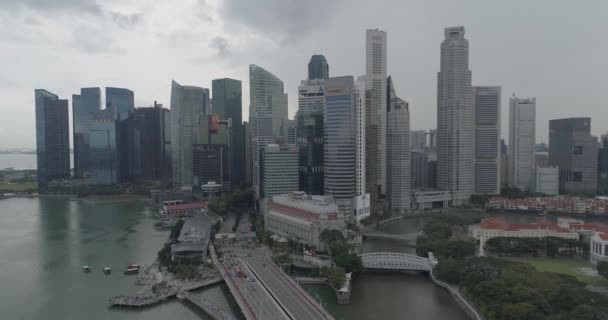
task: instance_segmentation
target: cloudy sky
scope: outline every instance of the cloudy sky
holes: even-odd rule
[[[125,87],[135,91],[136,106],[150,105],[156,100],[168,107],[171,78],[183,84],[210,87],[213,78],[229,77],[243,80],[244,120],[248,115],[248,65],[254,62],[282,78],[289,96],[290,118],[297,109],[297,86],[306,76],[306,67],[311,54],[319,53],[327,56],[331,75],[362,75],[365,68],[365,28],[379,28],[388,32],[388,68],[394,79],[398,95],[410,102],[412,129],[427,129],[436,127],[436,74],[439,69],[439,48],[445,26],[464,25],[470,44],[470,63],[474,85],[498,85],[503,87],[502,108],[503,136],[507,136],[508,99],[514,92],[520,97],[537,97],[537,141],[547,141],[548,119],[591,115],[593,134],[599,134],[608,130],[608,26],[608,0],[533,0],[490,1],[486,0],[373,0],[178,0],[0,0],[0,148],[35,147],[34,116],[34,88],[43,88],[69,99],[82,87],[99,86]]]

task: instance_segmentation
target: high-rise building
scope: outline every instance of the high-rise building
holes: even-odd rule
[[[288,193],[298,191],[299,187],[298,166],[298,153],[296,145],[286,145],[270,144],[262,148],[262,159],[261,163],[262,169],[262,190],[263,198],[270,198],[275,195]]]
[[[598,195],[608,195],[608,134],[602,134],[600,138],[600,146],[598,150]]]
[[[597,138],[590,134],[591,124],[591,118],[567,118],[565,119],[550,120],[549,125],[549,165],[559,167],[559,180],[560,194],[587,195],[595,195],[597,192],[598,145]]]
[[[445,39],[441,44],[441,70],[438,75],[437,142],[437,177],[438,188],[452,192],[452,205],[466,204],[473,191],[474,184],[473,163],[474,158],[473,101],[471,81],[471,72],[469,68],[469,47],[468,40],[464,38],[465,32],[464,27],[445,28]]]
[[[353,76],[328,78],[325,82],[324,134],[325,138],[324,151],[324,194],[334,198],[339,208],[345,215],[350,216],[352,209],[351,202],[356,193],[356,107],[354,81]]]
[[[418,150],[414,150],[412,147],[411,156],[411,189],[424,189],[429,187],[428,177],[429,167],[429,163],[427,155],[424,151]]]
[[[355,130],[356,152],[356,195],[361,196],[366,194],[366,152],[365,148],[366,138],[366,133],[365,129],[366,121],[365,117],[366,113],[366,82],[363,78],[354,82],[355,94]]]
[[[203,186],[211,182],[214,182],[222,185],[221,189],[225,192],[231,190],[230,181],[230,158],[228,145],[222,144],[195,144],[193,147],[193,180],[194,188],[202,189]]]
[[[249,122],[245,121],[243,124],[243,136],[242,136],[244,143],[244,148],[245,180],[248,185],[252,185],[253,180],[252,173],[252,145],[251,128]]]
[[[134,95],[133,91],[127,89],[121,88],[105,87],[106,107],[113,106],[117,112],[118,119],[123,120],[127,119],[130,113],[134,111]]]
[[[313,55],[310,60],[308,67],[308,80],[321,79],[325,79],[329,78],[329,66],[325,56],[321,55]]]
[[[70,178],[69,130],[68,100],[58,99],[57,95],[43,89],[35,89],[35,96],[36,141],[37,165],[37,179],[39,188],[46,188],[49,182],[56,179]]]
[[[191,186],[193,181],[192,163],[192,146],[197,143],[198,121],[199,115],[206,114],[206,110],[209,110],[210,98],[208,89],[194,86],[183,86],[172,80],[171,99],[171,144],[173,184],[177,186]]]
[[[365,172],[366,176],[366,194],[370,194],[369,201],[373,212],[378,212],[380,207],[379,199],[380,189],[378,182],[378,177],[379,171],[377,166],[378,162],[378,137],[379,132],[378,125],[378,115],[376,111],[375,106],[371,104],[372,98],[372,89],[367,89],[365,93],[365,162],[366,168]],[[366,76],[361,76],[358,80],[367,79]],[[366,86],[370,82],[366,80]]]
[[[475,194],[500,194],[500,163],[501,158],[500,151],[500,129],[501,91],[501,87],[493,86],[478,86],[473,87],[474,93],[475,131]]]
[[[521,99],[514,96],[510,99],[509,128],[509,153],[508,160],[509,160],[508,173],[509,177],[508,182],[509,187],[516,187],[522,189],[528,189],[532,190],[532,183],[534,178],[535,158],[534,159],[536,130],[535,124],[536,112],[536,98]]]
[[[249,109],[250,119],[250,123],[253,125],[252,115],[255,115],[255,110],[260,107],[269,108],[272,115],[272,132],[274,142],[281,143],[285,143],[287,138],[288,101],[288,97],[284,90],[284,84],[278,77],[264,69],[253,64],[249,66],[250,88],[250,105]]]
[[[414,150],[424,150],[427,146],[426,140],[427,132],[424,130],[414,130],[412,131],[411,132],[411,149]]]
[[[533,192],[543,194],[550,196],[554,196],[559,194],[559,168],[555,167],[543,167],[537,166],[534,171],[535,174],[534,179],[534,187]]]
[[[257,106],[251,118],[252,119],[251,134],[252,137],[251,142],[252,152],[251,150],[252,174],[253,188],[256,199],[260,199],[263,198],[263,181],[261,176],[263,172],[261,166],[263,148],[270,144],[273,144],[273,117],[271,108],[262,106]]]
[[[118,119],[117,110],[111,105],[96,114],[92,129],[90,131],[90,159],[88,183],[96,185],[109,185],[118,183],[120,175],[119,170],[120,170],[118,154]]]
[[[219,114],[223,120],[231,119],[232,128],[231,143],[231,179],[233,185],[245,183],[245,147],[243,139],[242,98],[242,86],[241,81],[227,78],[222,79],[216,79],[212,81],[213,105],[213,114]]]
[[[501,187],[503,186],[507,186],[508,184],[508,179],[509,175],[508,172],[509,160],[508,151],[508,147],[506,144],[504,139],[501,139]]]
[[[287,144],[296,144],[297,134],[297,125],[295,119],[294,120],[288,119],[287,122]]]
[[[409,108],[408,103],[396,96],[394,90],[391,90],[390,99],[390,109],[388,113],[387,144],[387,191],[386,196],[389,203],[390,211],[394,214],[406,214],[410,212],[411,184],[411,175],[410,123]]]
[[[303,80],[299,88],[298,105],[298,110],[295,117],[297,128],[296,133],[297,137],[296,141],[299,151],[299,164],[300,188],[299,190],[311,195],[323,195],[324,147],[324,111],[325,101],[324,80]]]
[[[95,116],[101,109],[101,91],[99,87],[93,88],[81,88],[80,95],[72,95],[73,134],[74,164],[74,177],[83,177],[88,174],[89,162],[89,134],[94,122]]]
[[[386,190],[386,170],[387,162],[386,158],[387,114],[388,105],[387,96],[387,36],[386,32],[376,29],[372,30],[366,30],[366,72],[367,88],[371,90],[370,106],[374,114],[370,119],[371,122],[376,124],[378,129],[377,140],[378,147],[376,154],[377,158],[374,166],[377,170],[377,183],[380,187],[380,194],[384,194]]]

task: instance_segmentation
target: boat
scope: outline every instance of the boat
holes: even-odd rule
[[[104,266],[103,271],[105,274],[110,274],[111,272],[111,268],[109,267],[105,267]]]
[[[174,227],[177,223],[177,221],[173,219],[169,219],[171,220],[165,220],[159,221],[155,223],[155,227],[158,229],[169,229]]]
[[[140,266],[136,264],[132,264],[131,266],[130,264],[124,272],[126,274],[135,274],[139,272],[141,268]]]
[[[85,266],[82,267],[84,272],[87,273],[91,272],[91,268],[90,267],[85,265]]]

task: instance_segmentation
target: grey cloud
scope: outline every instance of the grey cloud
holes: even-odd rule
[[[142,13],[125,14],[117,12],[111,12],[110,14],[115,24],[121,28],[128,28],[133,26],[139,23],[143,15]]]
[[[13,0],[15,1],[7,0],[2,0],[0,3],[0,8],[11,9],[18,9],[25,8],[42,13],[48,13],[60,11],[84,12],[96,15],[100,15],[104,12],[96,0]]]
[[[219,37],[214,37],[211,41],[211,47],[217,50],[217,52],[220,57],[224,57],[230,54],[230,44],[227,39],[217,36]]]
[[[312,32],[327,26],[332,17],[337,10],[341,2],[340,0],[331,1],[321,0],[311,0],[307,1],[297,0],[225,0],[220,11],[226,20],[233,20],[261,33],[267,37],[277,39],[281,42],[291,42],[300,37],[307,36]]]
[[[72,30],[72,45],[77,48],[88,53],[96,54],[103,53],[124,54],[125,50],[114,45],[111,36],[101,28],[101,29],[92,27],[84,24],[82,24]]]

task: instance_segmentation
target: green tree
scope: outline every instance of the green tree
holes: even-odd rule
[[[599,263],[598,261],[597,268],[598,274],[606,278],[608,278],[608,261],[600,261]]]
[[[346,273],[344,269],[340,267],[336,267],[332,269],[331,274],[329,278],[330,282],[334,288],[339,289],[340,289],[345,282],[346,280]]]

